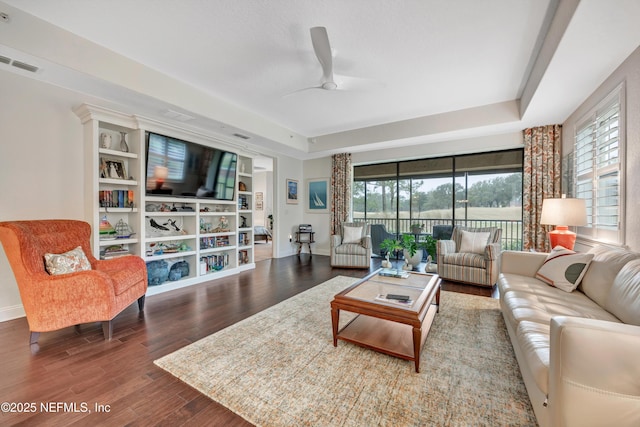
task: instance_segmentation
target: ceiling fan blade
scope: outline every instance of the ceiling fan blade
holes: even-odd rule
[[[312,87],[308,87],[292,91],[282,96],[284,98],[286,98],[290,96],[304,92],[315,90],[326,90],[321,86],[314,86]]]
[[[333,83],[333,73],[332,54],[327,32],[325,27],[312,27],[310,30],[311,37],[314,50],[323,70],[324,83],[329,82]]]

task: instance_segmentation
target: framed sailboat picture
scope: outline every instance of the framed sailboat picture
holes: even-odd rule
[[[307,211],[311,213],[328,213],[330,201],[329,192],[329,178],[317,178],[307,180]]]

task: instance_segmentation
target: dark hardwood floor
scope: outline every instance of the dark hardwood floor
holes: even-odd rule
[[[114,335],[112,341],[104,341],[100,323],[83,325],[79,334],[71,327],[58,331],[41,334],[38,348],[30,348],[28,341],[29,332],[26,318],[0,323],[0,402],[9,402],[17,412],[6,412],[4,405],[0,417],[0,425],[108,426],[135,425],[206,425],[245,426],[251,424],[154,365],[153,361],[161,357],[338,275],[362,278],[370,271],[330,268],[328,256],[299,256],[259,261],[255,270],[147,298],[144,313],[139,314],[135,303],[117,316],[114,322]],[[495,290],[444,282],[442,289],[495,297]],[[378,268],[380,260],[373,259],[372,268]]]

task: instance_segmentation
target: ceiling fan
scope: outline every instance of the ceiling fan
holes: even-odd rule
[[[310,28],[311,39],[315,54],[322,67],[323,72],[322,83],[318,86],[309,87],[297,90],[288,94],[289,95],[310,90],[340,91],[347,90],[356,90],[365,88],[371,86],[372,81],[368,79],[338,75],[334,75],[333,68],[333,59],[332,52],[326,28],[318,26]]]
[[[312,27],[310,31],[312,43],[315,53],[323,69],[323,83],[318,88],[329,90],[333,90],[337,89],[337,85],[334,80],[333,69],[332,54],[327,32],[326,27]]]

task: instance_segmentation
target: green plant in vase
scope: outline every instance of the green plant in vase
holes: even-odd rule
[[[432,236],[431,235],[427,235],[424,240],[421,244],[422,248],[428,253],[435,262],[436,256],[437,240]]]
[[[400,241],[396,239],[387,238],[382,241],[379,248],[386,252],[385,260],[382,264],[383,268],[391,268],[391,263],[389,258],[392,253],[394,254],[403,249]]]
[[[404,234],[402,237],[401,244],[401,248],[405,250],[406,250],[409,255],[409,257],[414,257],[419,248],[415,238],[413,235],[408,234]]]
[[[430,235],[427,235],[425,239],[421,244],[423,248],[427,253],[427,265],[424,269],[428,272],[435,272],[437,268],[436,266],[437,258],[436,259],[437,251],[437,239]]]

